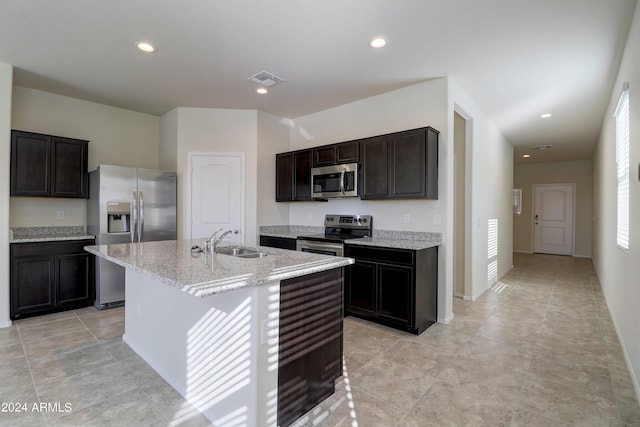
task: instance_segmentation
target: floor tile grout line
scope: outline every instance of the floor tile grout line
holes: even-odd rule
[[[20,329],[16,323],[16,329],[18,333],[19,338],[24,357],[26,362],[34,392],[38,401],[37,403],[39,406],[42,402],[38,388],[36,385],[35,381],[31,367],[31,362],[27,355],[25,346]],[[49,426],[49,423],[44,413],[40,412],[41,417],[47,426]]]

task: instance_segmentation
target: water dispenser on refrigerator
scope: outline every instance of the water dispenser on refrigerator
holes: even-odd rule
[[[131,202],[107,202],[107,215],[108,233],[126,233],[130,232],[131,206]]]

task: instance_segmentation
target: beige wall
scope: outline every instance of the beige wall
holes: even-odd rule
[[[475,299],[488,289],[487,272],[487,219],[500,219],[499,262],[499,277],[512,268],[512,221],[510,208],[513,173],[513,148],[469,97],[449,78],[440,78],[298,118],[289,122],[291,129],[291,149],[298,149],[430,125],[439,131],[439,200],[410,200],[364,201],[355,198],[290,204],[290,224],[321,226],[325,213],[373,214],[374,229],[387,229],[417,231],[434,231],[443,233],[443,243],[439,249],[439,321],[448,322],[453,316],[453,222],[450,217],[453,211],[453,139],[454,111],[461,109],[473,124],[469,136],[467,182],[479,183],[467,207],[467,225],[468,241],[475,246],[467,252],[475,259],[468,262],[470,284],[467,297]],[[408,212],[412,221],[407,224],[402,220]],[[440,225],[435,222],[436,214],[440,217]]]
[[[7,64],[0,63],[0,182],[4,183],[0,188],[0,328],[11,326],[10,316],[9,299],[10,280],[9,275],[9,218],[10,214],[9,207],[10,153],[11,109],[13,67]]]
[[[289,224],[289,203],[275,203],[275,154],[277,153],[289,151],[289,128],[286,121],[280,117],[259,111],[257,127],[257,169],[258,180],[257,185],[257,225]]]
[[[623,57],[611,96],[609,106],[604,117],[603,125],[594,157],[594,232],[593,259],[599,280],[635,386],[636,398],[640,398],[640,334],[637,329],[640,324],[640,311],[637,306],[640,301],[640,223],[640,182],[638,178],[638,166],[640,162],[640,144],[638,144],[638,130],[640,130],[640,69],[640,7],[637,6],[634,15]],[[629,84],[630,92],[630,204],[630,247],[627,252],[618,248],[616,240],[617,226],[617,189],[615,127],[614,112],[618,102],[624,81]]]
[[[465,159],[465,187],[466,197],[465,204],[466,216],[465,220],[466,244],[465,263],[467,267],[465,273],[465,299],[476,300],[495,282],[495,277],[488,277],[489,264],[497,260],[497,278],[501,277],[513,267],[513,231],[511,190],[513,181],[513,147],[484,113],[453,80],[449,79],[449,108],[451,112],[449,119],[449,127],[454,128],[454,110],[467,120]],[[498,254],[496,258],[488,259],[488,220],[498,220]],[[450,188],[453,188],[454,179],[452,174],[448,177]],[[450,198],[450,211],[453,212],[453,198]],[[447,160],[453,165],[453,154]]]
[[[593,181],[592,160],[579,160],[572,161],[547,163],[517,164],[514,169],[514,188],[522,188],[523,192],[522,199],[522,215],[514,215],[513,224],[513,246],[515,252],[533,252],[532,236],[533,224],[532,214],[533,210],[533,184],[557,184],[576,183],[575,206],[575,217],[574,256],[591,257],[592,251]]]
[[[189,219],[185,217],[186,211],[186,196],[188,189],[187,169],[189,152],[239,152],[245,154],[245,205],[244,244],[255,244],[256,229],[257,201],[256,193],[257,173],[257,112],[253,110],[240,110],[197,108],[191,108],[179,107],[177,111],[177,157],[178,187],[178,239],[187,238],[190,233],[190,224]]]
[[[108,164],[149,168],[159,168],[159,145],[160,121],[159,117],[22,87],[13,86],[11,128],[16,129],[60,136],[89,140],[89,170],[93,170],[100,164]],[[10,227],[26,226],[86,225],[86,200],[10,197]],[[65,219],[56,220],[56,211],[64,211]]]
[[[159,166],[160,169],[171,171],[177,171],[177,161],[178,149],[177,144],[178,122],[178,109],[173,109],[161,117],[160,128]]]

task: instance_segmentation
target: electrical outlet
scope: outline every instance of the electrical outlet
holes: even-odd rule
[[[306,219],[308,223],[310,223],[312,219],[312,215],[310,213],[306,215]]]
[[[411,221],[411,215],[407,213],[406,212],[403,216],[403,220],[404,224],[409,224]]]
[[[65,216],[65,212],[63,210],[60,210],[56,211],[56,219],[59,220],[64,220]]]
[[[439,214],[435,214],[434,217],[434,225],[441,225],[441,215]]]

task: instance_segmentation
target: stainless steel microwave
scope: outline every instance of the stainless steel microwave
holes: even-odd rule
[[[344,164],[311,168],[312,192],[312,198],[332,198],[353,197],[358,196],[358,163],[350,163]]]

